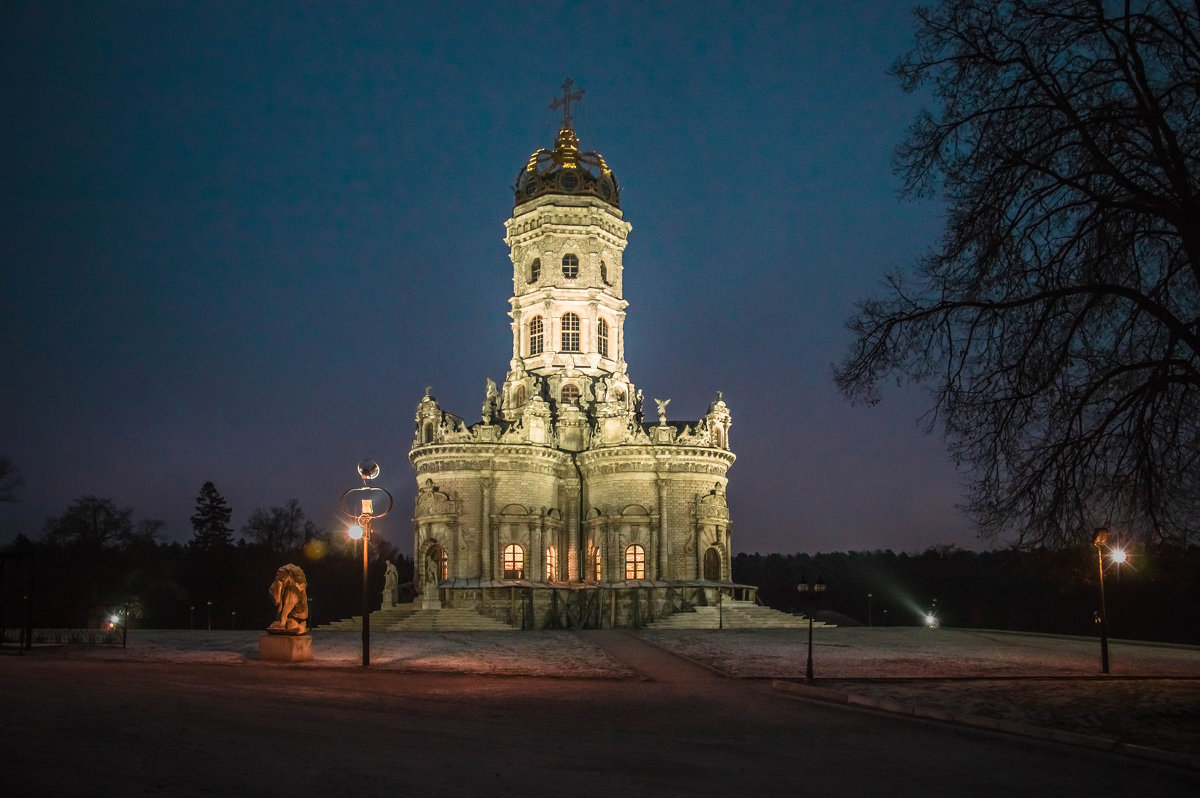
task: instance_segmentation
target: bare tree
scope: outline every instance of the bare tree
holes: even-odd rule
[[[268,509],[256,508],[251,514],[241,532],[253,542],[276,552],[286,551],[320,534],[320,530],[312,521],[307,519],[296,499],[289,499],[285,507],[272,506]]]
[[[932,89],[935,108],[920,115],[896,157],[909,196],[944,196],[948,227],[941,244],[920,260],[911,275],[890,275],[885,298],[862,302],[850,324],[857,341],[834,375],[841,390],[854,401],[878,402],[880,381],[892,377],[926,385],[935,397],[930,426],[943,426],[955,459],[972,481],[969,508],[986,537],[1007,536],[1018,544],[1069,544],[1105,524],[1152,539],[1185,539],[1200,522],[1200,57],[1200,4],[1192,0],[1004,0],[949,0],[919,11],[916,48],[893,68],[907,90]]]
[[[94,550],[121,546],[135,539],[136,535],[131,508],[119,508],[112,499],[85,495],[71,503],[61,516],[47,519],[44,525],[44,540],[55,545],[71,545]]]

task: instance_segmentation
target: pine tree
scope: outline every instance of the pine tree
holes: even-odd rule
[[[194,534],[191,544],[195,549],[208,550],[221,549],[232,545],[232,529],[229,525],[232,511],[212,482],[207,480],[202,487],[196,501],[196,512],[191,517]]]

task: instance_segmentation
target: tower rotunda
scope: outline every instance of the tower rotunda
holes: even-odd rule
[[[501,386],[488,377],[479,422],[471,423],[443,409],[429,390],[418,405],[410,458],[419,486],[413,515],[415,586],[429,606],[469,606],[523,628],[593,628],[638,625],[743,589],[730,581],[730,519],[726,502],[727,470],[736,459],[729,446],[730,413],[719,392],[700,420],[668,420],[666,400],[656,400],[656,418],[644,419],[644,396],[630,380],[624,356],[624,254],[631,225],[623,219],[618,181],[600,154],[581,151],[570,108],[582,95],[568,79],[551,107],[564,112],[554,148],[534,151],[516,177],[514,211],[505,226],[514,278],[510,305],[512,348],[508,371]]]

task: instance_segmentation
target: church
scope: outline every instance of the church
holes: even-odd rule
[[[516,176],[513,211],[504,228],[512,268],[511,359],[502,385],[487,378],[478,422],[446,410],[429,388],[417,408],[410,457],[418,487],[413,516],[415,585],[426,608],[465,607],[523,629],[638,627],[678,612],[753,593],[731,581],[731,525],[726,496],[728,470],[736,458],[730,447],[731,414],[719,391],[701,419],[678,420],[668,417],[669,399],[653,399],[650,407],[630,377],[625,353],[624,253],[632,226],[622,215],[617,177],[599,153],[581,150],[570,109],[582,96],[569,79],[550,107],[562,110],[562,124],[552,148],[534,150]]]

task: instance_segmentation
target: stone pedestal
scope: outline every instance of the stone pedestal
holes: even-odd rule
[[[428,583],[423,591],[422,604],[422,609],[442,609],[442,603],[440,599],[440,593],[436,585]]]
[[[312,638],[309,634],[298,635],[262,634],[259,639],[259,659],[268,661],[285,662],[294,662],[309,661],[313,659],[312,644]]]

